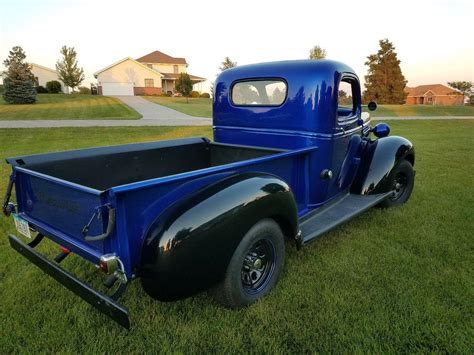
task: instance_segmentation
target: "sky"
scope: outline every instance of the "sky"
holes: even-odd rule
[[[59,50],[64,45],[76,47],[79,65],[85,69],[86,79],[83,85],[95,82],[93,73],[125,57],[138,58],[157,49],[174,57],[185,57],[189,64],[188,73],[214,80],[224,57],[228,56],[239,65],[270,61],[307,58],[312,47],[317,44],[327,51],[327,58],[344,62],[354,69],[362,81],[368,69],[364,64],[368,55],[377,52],[379,40],[387,38],[393,43],[409,86],[466,80],[474,82],[474,9],[472,0],[409,0],[385,1],[359,0],[289,1],[243,0],[222,2],[201,0],[160,1],[38,0],[0,0],[0,58],[2,63],[14,45],[22,46],[27,55],[27,61],[52,68],[60,57]]]

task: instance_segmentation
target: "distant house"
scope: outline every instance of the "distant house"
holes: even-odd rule
[[[464,95],[456,90],[440,84],[433,84],[431,85],[423,85],[415,87],[406,87],[405,90],[408,94],[406,101],[406,105],[463,105],[464,101]]]
[[[180,73],[187,72],[188,65],[185,58],[178,58],[172,57],[159,51],[155,51],[137,59],[127,57],[100,70],[93,74],[98,81],[98,86],[99,94],[106,95],[125,95],[129,96],[140,95],[159,95],[163,93],[174,93],[175,82]],[[193,84],[197,84],[207,79],[189,74]]]
[[[44,66],[38,64],[30,63],[31,72],[33,73],[35,80],[37,86],[41,86],[46,87],[46,83],[53,80],[57,81],[61,83],[61,89],[63,93],[69,93],[69,89],[59,78],[57,74],[56,70],[48,68]]]

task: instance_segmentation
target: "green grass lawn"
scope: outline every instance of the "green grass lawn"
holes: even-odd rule
[[[376,111],[370,113],[372,117],[389,117],[412,116],[470,116],[474,117],[474,105],[458,106],[443,106],[421,105],[379,105]]]
[[[37,120],[50,119],[54,120],[75,119],[137,119],[142,118],[140,114],[115,98],[103,96],[83,95],[76,94],[72,95],[60,94],[38,94],[38,101],[34,104],[15,105],[6,103],[0,95],[0,120]]]
[[[153,102],[170,108],[189,115],[199,117],[212,117],[212,100],[207,98],[189,98],[188,102],[186,102],[186,98],[182,97],[173,97],[151,96],[147,96],[146,99]]]
[[[126,331],[52,280],[8,246],[6,234],[14,231],[13,219],[0,217],[0,347],[2,353],[22,352],[113,353],[171,352],[202,353],[253,353],[360,352],[383,353],[442,352],[471,354],[474,348],[474,218],[474,190],[472,174],[474,163],[474,120],[453,121],[412,121],[391,123],[392,134],[405,136],[414,142],[416,149],[416,182],[412,199],[403,207],[387,210],[373,209],[335,230],[298,252],[288,243],[286,265],[280,282],[269,296],[247,309],[233,311],[219,307],[204,293],[188,299],[172,303],[159,303],[146,296],[137,280],[132,283],[121,301],[131,312],[132,330]],[[0,130],[0,151],[2,157],[75,148],[192,136],[211,136],[210,127],[144,127],[140,128],[98,128],[8,129]],[[64,266],[86,280],[93,279],[99,271],[75,256],[65,259]],[[2,197],[10,169],[4,163],[0,168]],[[40,251],[54,256],[59,250],[50,243],[41,246]]]

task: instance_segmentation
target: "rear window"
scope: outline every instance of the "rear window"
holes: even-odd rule
[[[285,101],[287,94],[287,84],[282,80],[253,80],[251,81],[241,81],[234,84],[232,88],[232,93],[231,95],[233,104],[243,106],[279,106]]]

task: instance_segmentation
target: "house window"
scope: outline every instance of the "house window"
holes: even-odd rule
[[[152,70],[153,66],[152,64],[151,64],[146,64],[148,68],[151,68]]]
[[[145,87],[154,87],[154,80],[152,79],[145,79]]]
[[[39,86],[39,78],[36,76],[35,75],[34,79],[36,86]]]
[[[173,71],[176,75],[177,74],[179,73],[178,69],[178,65],[173,65]]]

